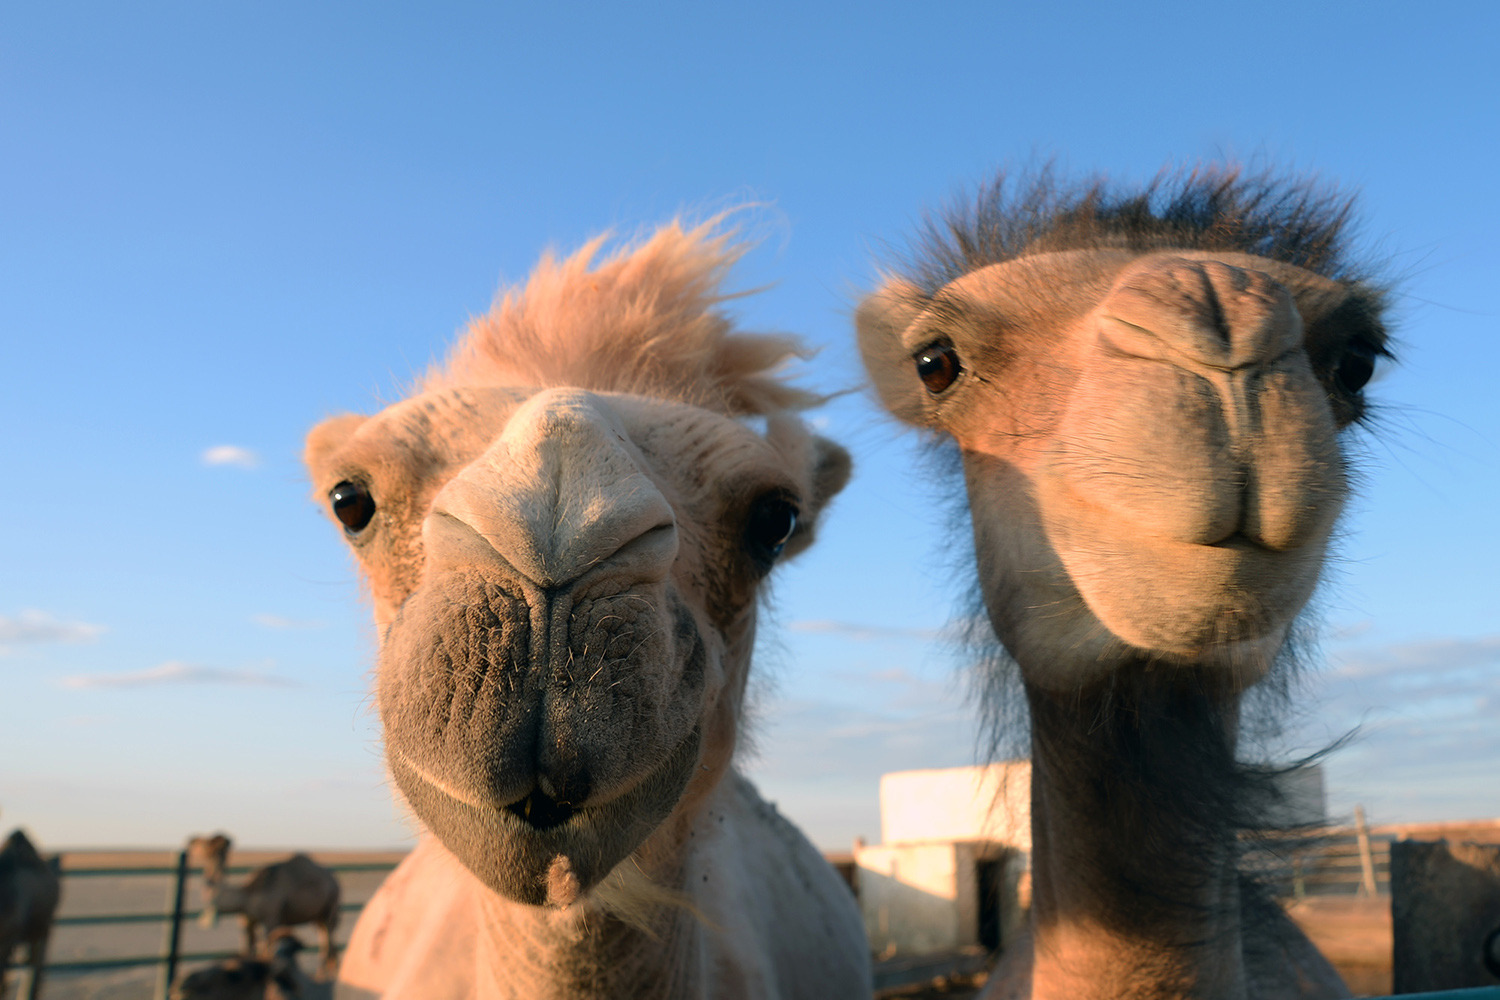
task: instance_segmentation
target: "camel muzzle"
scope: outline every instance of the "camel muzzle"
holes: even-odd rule
[[[575,813],[571,803],[560,802],[548,796],[538,789],[533,791],[524,798],[504,807],[506,811],[517,817],[536,830],[547,831],[563,824]]]
[[[504,808],[455,796],[395,753],[388,758],[397,785],[417,816],[482,883],[513,901],[538,906],[566,906],[588,892],[633,851],[674,811],[700,763],[703,730],[698,726],[645,777],[621,795],[599,804],[579,807],[563,804],[536,790]]]

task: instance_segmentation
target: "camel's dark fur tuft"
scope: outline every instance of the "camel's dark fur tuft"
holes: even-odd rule
[[[1001,172],[972,196],[927,219],[899,271],[930,294],[966,273],[1029,254],[1106,247],[1145,252],[1172,248],[1247,253],[1291,264],[1341,282],[1363,281],[1367,271],[1352,261],[1353,197],[1316,182],[1264,172],[1250,174],[1233,165],[1211,165],[1160,174],[1144,186],[1123,186],[1097,175],[1072,184],[1059,180],[1051,167],[1014,174]]]

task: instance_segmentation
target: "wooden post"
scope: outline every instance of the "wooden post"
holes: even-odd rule
[[[171,915],[164,932],[161,964],[158,968],[158,979],[155,994],[156,1000],[167,1000],[171,988],[176,975],[180,945],[180,935],[184,909],[185,889],[188,871],[188,852],[183,850],[178,853],[175,874],[167,901]]]
[[[1362,869],[1362,890],[1365,895],[1372,898],[1377,895],[1377,885],[1369,836],[1369,829],[1362,805],[1355,805],[1356,829],[1359,853]]]

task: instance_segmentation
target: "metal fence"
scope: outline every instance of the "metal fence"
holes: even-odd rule
[[[1500,1000],[1500,986],[1491,986],[1415,994],[1403,994],[1380,998],[1372,998],[1372,1000]]]
[[[97,915],[61,916],[54,921],[54,928],[70,926],[158,923],[163,925],[161,949],[157,954],[101,958],[45,963],[45,973],[73,973],[112,970],[155,965],[159,970],[154,995],[157,1000],[166,1000],[179,966],[185,962],[218,960],[236,955],[235,951],[225,950],[184,953],[180,947],[184,923],[198,918],[203,911],[187,907],[186,888],[190,876],[202,869],[189,863],[186,850],[177,853],[175,863],[168,866],[82,867],[61,869],[63,880],[106,877],[171,877],[164,909],[156,911]],[[389,872],[397,866],[395,862],[328,864],[323,866],[336,874],[359,872]],[[32,969],[23,994],[27,1000],[38,1000],[35,975]],[[227,866],[225,874],[242,875],[257,870],[259,866]],[[357,912],[365,906],[362,901],[341,904],[340,910],[346,913]]]
[[[60,916],[55,920],[55,927],[155,923],[163,925],[162,944],[157,954],[51,962],[44,967],[48,973],[82,973],[155,965],[158,971],[154,995],[157,1000],[166,1000],[179,966],[186,962],[222,960],[238,953],[231,950],[184,952],[180,948],[183,923],[199,918],[203,910],[187,908],[187,881],[199,868],[190,864],[186,850],[179,852],[171,866],[76,867],[62,869],[63,879],[110,877],[170,877],[170,883],[163,910],[99,915]],[[1285,852],[1267,848],[1265,864],[1277,867],[1289,895],[1339,893],[1377,894],[1389,892],[1389,835],[1372,834],[1362,823],[1351,831],[1332,831],[1306,846],[1289,846]],[[1432,993],[1408,994],[1392,1000],[1500,1000],[1500,986]],[[396,862],[328,864],[323,866],[336,873],[386,873],[396,868]],[[28,1000],[39,1000],[34,977],[29,977],[21,994]],[[228,866],[226,874],[243,875],[256,870],[258,866]],[[359,912],[366,905],[361,902],[348,902],[339,907],[345,913]]]

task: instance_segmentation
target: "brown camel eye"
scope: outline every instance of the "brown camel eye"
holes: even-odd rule
[[[1375,358],[1373,352],[1361,345],[1353,345],[1337,367],[1335,377],[1341,387],[1350,393],[1357,393],[1370,381],[1375,369]]]
[[[751,509],[746,531],[746,545],[753,559],[767,569],[780,553],[795,531],[797,524],[798,511],[795,505],[785,496],[778,494],[770,494],[758,500]]]
[[[917,373],[929,393],[936,395],[946,390],[957,378],[963,369],[957,351],[949,344],[935,343],[920,351],[914,358]]]
[[[376,509],[375,501],[366,488],[360,484],[349,481],[343,481],[336,485],[328,495],[334,514],[345,527],[347,533],[356,534],[365,528],[373,517]]]

